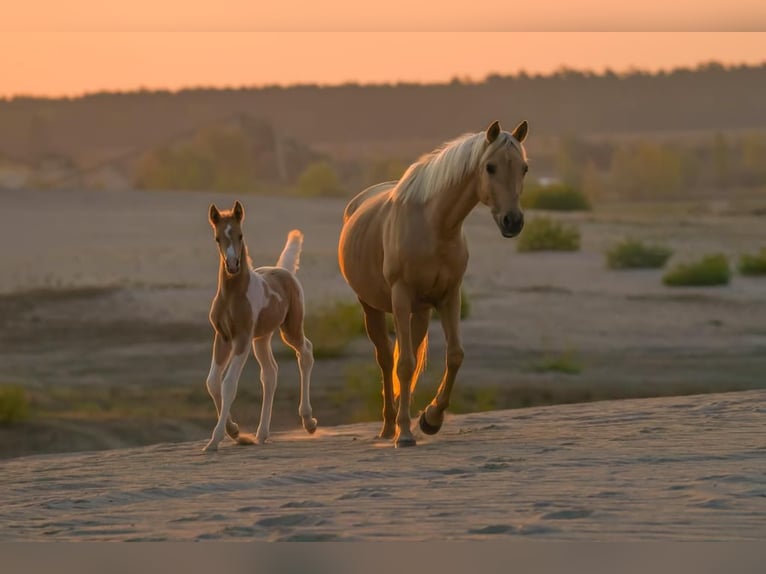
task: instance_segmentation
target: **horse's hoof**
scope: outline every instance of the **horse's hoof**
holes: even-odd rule
[[[318,422],[316,418],[312,418],[303,421],[303,426],[305,430],[306,430],[308,434],[313,434],[317,431]]]
[[[231,423],[227,423],[226,428],[227,433],[232,439],[237,440],[239,433],[239,427],[236,423],[232,422]]]
[[[210,442],[203,448],[203,452],[216,452],[218,449],[218,444]]]
[[[426,420],[426,415],[424,410],[420,415],[419,420],[419,427],[422,432],[427,435],[434,435],[438,433],[441,427],[441,422],[438,426],[432,425]]]
[[[396,430],[395,425],[388,426],[384,425],[380,432],[376,435],[375,440],[390,440],[394,438],[396,434]]]
[[[395,448],[399,448],[412,447],[416,446],[416,440],[412,437],[398,437],[395,442]]]

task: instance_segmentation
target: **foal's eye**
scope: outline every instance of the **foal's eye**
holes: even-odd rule
[[[526,175],[529,169],[528,165],[524,165],[523,169],[523,173]]]
[[[496,168],[495,164],[489,163],[486,165],[486,169],[487,173],[492,174],[493,174],[496,172]]]
[[[238,237],[240,241],[243,239],[242,233],[241,235],[240,233]]]
[[[216,243],[220,243],[220,239],[217,237],[215,237],[215,241]]]

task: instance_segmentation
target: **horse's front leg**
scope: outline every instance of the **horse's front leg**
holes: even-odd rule
[[[416,359],[413,347],[411,325],[412,300],[409,292],[400,282],[392,287],[392,306],[398,349],[398,359],[394,367],[399,384],[399,400],[396,423],[395,447],[415,446],[416,442],[410,428],[410,399],[411,381],[415,371]]]
[[[210,370],[206,380],[206,387],[214,403],[216,410],[216,414],[220,416],[221,404],[221,390],[223,375],[226,368],[231,358],[232,346],[231,342],[225,341],[222,336],[216,332],[213,344],[213,354]],[[239,428],[229,415],[226,424],[226,431],[232,439],[237,439],[239,432]]]
[[[221,406],[217,423],[210,440],[204,449],[206,451],[217,450],[219,444],[224,437],[226,426],[226,422],[229,418],[230,410],[236,394],[238,382],[247,359],[248,353],[248,341],[234,341],[234,355],[231,359],[225,376],[223,380],[221,392]]]
[[[439,431],[443,423],[444,413],[449,406],[452,389],[459,369],[463,361],[464,353],[461,341],[459,325],[460,321],[460,285],[458,285],[447,297],[439,307],[439,311],[446,342],[446,370],[435,397],[422,413],[419,420],[419,426],[425,434],[433,435]]]

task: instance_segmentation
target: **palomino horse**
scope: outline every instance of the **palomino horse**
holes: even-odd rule
[[[216,450],[226,432],[240,444],[263,443],[268,437],[274,396],[277,384],[277,365],[272,351],[271,342],[274,332],[279,328],[284,342],[295,350],[299,366],[301,383],[299,413],[304,429],[311,434],[317,429],[317,421],[312,416],[309,393],[311,371],[314,362],[311,342],[303,335],[304,297],[302,288],[296,276],[303,239],[302,232],[295,230],[290,232],[285,246],[275,267],[252,268],[242,233],[244,209],[238,200],[231,211],[220,212],[214,204],[209,207],[209,220],[214,232],[220,256],[217,293],[213,300],[209,317],[215,331],[212,362],[206,384],[217,410],[218,420],[205,450]],[[260,422],[255,437],[241,433],[229,413],[235,397],[239,378],[246,361],[251,342],[254,354],[260,366],[263,392]]]
[[[436,395],[419,417],[419,426],[425,434],[435,434],[441,428],[457,373],[464,356],[459,330],[461,282],[468,263],[468,250],[462,227],[464,220],[479,202],[490,207],[493,218],[504,237],[514,237],[522,231],[524,220],[519,201],[528,164],[523,144],[529,125],[524,120],[510,133],[502,131],[498,122],[493,122],[485,132],[465,135],[426,155],[410,166],[399,181],[378,184],[363,191],[347,204],[339,245],[339,262],[343,275],[356,294],[364,310],[367,333],[375,348],[376,359],[383,376],[383,427],[378,437],[387,439],[394,438],[396,447],[416,445],[410,427],[410,399],[427,354],[427,332],[432,308],[438,309],[446,341],[446,370]],[[392,350],[384,313],[393,313],[396,341]]]

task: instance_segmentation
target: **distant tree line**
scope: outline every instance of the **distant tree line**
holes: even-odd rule
[[[343,144],[347,150],[364,152],[364,142],[428,142],[432,145],[467,131],[478,131],[496,118],[509,127],[525,117],[531,124],[530,147],[545,136],[692,131],[722,131],[766,129],[763,103],[766,99],[766,65],[726,67],[713,63],[698,67],[651,74],[642,71],[595,74],[566,70],[547,75],[492,75],[481,81],[457,80],[449,83],[422,85],[415,84],[270,87],[233,89],[191,89],[178,92],[144,91],[125,93],[102,93],[68,99],[53,99],[18,97],[0,101],[0,153],[27,161],[50,154],[64,154],[82,165],[132,150],[156,147],[173,134],[210,125],[234,114],[245,113],[272,126],[277,132],[309,146]]]

